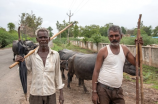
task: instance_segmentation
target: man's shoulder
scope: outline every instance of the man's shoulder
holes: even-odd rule
[[[107,46],[105,46],[101,48],[100,51],[107,51]]]
[[[102,47],[99,51],[99,54],[103,54],[107,52],[107,46]]]
[[[57,51],[51,49],[51,52],[55,54],[59,54],[58,53]]]
[[[128,47],[125,45],[121,44],[121,45],[124,50],[128,50]]]

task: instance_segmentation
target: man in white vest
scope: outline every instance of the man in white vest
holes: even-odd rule
[[[93,74],[92,81],[92,100],[94,104],[125,104],[124,98],[123,95],[123,91],[121,87],[123,78],[123,68],[125,60],[126,59],[132,64],[135,66],[135,62],[136,60],[135,58],[126,46],[122,45],[119,44],[120,41],[122,37],[122,32],[120,27],[118,26],[113,25],[109,28],[108,33],[108,37],[110,41],[110,44],[105,47],[101,48],[98,53]],[[142,38],[138,39],[140,40],[136,40],[140,43],[143,44]]]

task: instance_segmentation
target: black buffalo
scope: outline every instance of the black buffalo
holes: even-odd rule
[[[72,56],[78,52],[71,51],[73,50],[64,49],[59,51],[58,51],[60,58],[60,68],[62,75],[62,77],[65,81],[64,69],[67,70],[68,70],[68,59]]]
[[[76,54],[82,54],[84,53],[79,53],[71,50],[65,49],[58,51],[60,58],[60,69],[62,73],[62,77],[65,81],[64,69],[68,71],[68,59],[72,56]]]
[[[23,45],[25,48],[25,54],[24,52],[25,55],[31,50],[35,49],[38,45],[33,43],[32,41],[24,40],[26,41],[22,41]],[[12,47],[13,55],[13,61],[15,61],[15,55],[19,55],[18,50],[18,40],[14,40],[16,41],[13,41]]]
[[[75,74],[79,80],[79,86],[82,85],[83,85],[84,91],[87,92],[87,89],[84,84],[84,80],[92,80],[93,71],[94,69],[97,56],[97,54],[86,54],[78,55],[80,54],[75,54],[75,55],[69,58],[68,63],[68,69],[69,67],[68,76],[68,83],[67,87],[70,88],[70,83],[72,80],[73,75]],[[127,59],[126,62],[125,62],[123,71],[131,75],[135,75],[135,67],[128,62],[127,63]]]
[[[68,60],[60,60],[60,69],[62,73],[62,77],[65,81],[64,69],[68,71]]]

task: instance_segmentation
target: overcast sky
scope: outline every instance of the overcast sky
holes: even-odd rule
[[[158,0],[0,0],[1,5],[0,6],[0,27],[7,28],[7,23],[11,22],[15,23],[16,27],[18,26],[19,16],[22,13],[31,13],[31,10],[37,16],[39,16],[43,18],[42,28],[43,27],[48,28],[46,27],[51,26],[54,30],[52,32],[56,34],[58,32],[56,28],[56,23],[58,20],[61,24],[63,20],[69,21],[69,17],[65,14],[68,13],[70,9],[73,14],[72,18],[71,16],[71,21],[77,21],[80,23],[77,25],[82,26],[95,24],[98,25],[103,26],[108,23],[112,23],[116,25],[123,26],[129,29],[135,28],[137,26],[137,22],[139,17],[139,14],[142,14],[142,20],[144,25],[147,26],[151,25],[153,29],[154,28],[158,25]]]

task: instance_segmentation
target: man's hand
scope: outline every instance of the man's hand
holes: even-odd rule
[[[135,45],[137,41],[139,43],[142,45],[143,45],[143,40],[141,36],[139,39],[135,39]]]
[[[17,56],[15,60],[16,62],[20,62],[25,60],[24,59],[22,56],[18,55]]]
[[[98,94],[96,92],[92,92],[92,100],[93,104],[101,103],[99,101],[99,99]]]
[[[62,89],[60,89],[59,102],[59,104],[63,104],[64,102],[64,98]]]

